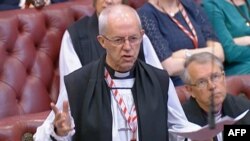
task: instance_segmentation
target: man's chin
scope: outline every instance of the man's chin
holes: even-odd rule
[[[223,101],[223,99],[221,98],[219,99],[215,99],[214,104],[217,105],[222,105]]]

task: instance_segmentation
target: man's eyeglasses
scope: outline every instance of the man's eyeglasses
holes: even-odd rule
[[[220,73],[216,72],[218,73],[212,73],[210,76],[208,81],[208,79],[202,78],[198,80],[193,84],[189,84],[187,85],[195,86],[201,89],[206,88],[208,87],[209,81],[209,80],[213,83],[216,83],[221,81],[224,75],[224,71]]]
[[[125,44],[126,40],[128,40],[131,46],[132,45],[136,45],[140,43],[142,39],[142,36],[134,35],[136,36],[130,36],[126,38],[127,37],[115,37],[112,39],[111,39],[104,35],[100,35],[102,36],[107,40],[113,44],[113,45],[118,46],[123,46]]]

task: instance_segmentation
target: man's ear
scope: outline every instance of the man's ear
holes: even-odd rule
[[[102,35],[98,35],[97,38],[97,39],[103,48],[105,48],[105,44],[104,46],[105,42],[104,44],[105,40],[104,37]]]
[[[187,89],[188,94],[194,98],[195,98],[195,96],[192,91],[192,87],[187,85],[185,85],[186,91]]]
[[[145,33],[145,32],[142,28],[141,33],[142,37]]]

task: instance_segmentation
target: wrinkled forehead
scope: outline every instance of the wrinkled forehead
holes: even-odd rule
[[[109,20],[107,20],[111,23],[113,22],[120,23],[118,22],[123,23],[123,22],[126,23],[134,23],[136,27],[137,26],[140,26],[140,22],[138,16],[135,12],[130,10],[126,10],[126,12],[125,12],[121,9],[116,9],[116,11],[115,12],[111,12],[109,15]]]
[[[123,14],[119,16],[117,16],[117,15],[113,17],[110,18],[113,20],[109,20],[107,25],[108,27],[106,28],[110,30],[108,31],[115,32],[123,33],[126,32],[132,34],[139,34],[140,32],[140,28],[141,30],[139,23],[137,19],[128,14]]]
[[[125,5],[113,5],[103,10],[100,15],[98,21],[99,19],[99,29],[101,34],[103,34],[105,32],[110,32],[110,30],[122,30],[126,29],[131,30],[142,31],[140,30],[141,28],[140,19],[136,11],[130,7]]]
[[[137,20],[134,15],[135,14],[127,13],[117,13],[115,14],[110,14],[109,19],[109,20],[112,24],[113,21],[120,22],[135,22],[135,24]]]

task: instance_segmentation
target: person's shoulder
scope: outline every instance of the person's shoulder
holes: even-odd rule
[[[223,106],[230,107],[237,113],[237,112],[239,113],[244,111],[250,108],[250,100],[246,97],[243,95],[236,95],[238,96],[234,95],[228,94],[227,95],[224,101]],[[231,106],[232,105],[234,106]]]
[[[151,70],[156,74],[160,76],[169,78],[168,72],[165,70],[157,68],[153,66],[142,61],[140,61],[142,65],[143,63],[144,67],[148,69],[149,70]]]
[[[236,95],[227,94],[227,95],[223,103],[223,109],[227,111],[229,108],[231,112],[231,114],[233,113],[234,115],[238,115],[245,111],[250,109],[250,101],[247,97],[243,95],[239,95],[235,96]],[[250,114],[250,113],[248,113],[246,117],[243,118],[247,118],[248,124],[250,121],[249,122]],[[232,117],[234,117],[233,114]]]
[[[236,103],[240,105],[248,105],[249,108],[250,106],[250,101],[247,97],[242,94],[243,95],[236,95],[238,96],[235,95],[227,94],[227,97],[226,98],[232,103]]]
[[[210,5],[214,7],[215,5],[218,6],[222,6],[226,4],[224,3],[229,3],[227,1],[219,0],[202,0],[201,5],[203,6]]]
[[[200,18],[202,17],[203,20],[204,17],[205,16],[206,18],[206,15],[204,15],[206,13],[204,13],[202,8],[201,5],[202,4],[198,4],[200,3],[193,1],[195,0],[181,0],[181,2],[187,13],[193,17],[195,17],[196,22],[201,22],[202,20]]]
[[[142,64],[143,66],[148,68],[149,69],[155,70],[158,71],[162,71],[163,73],[164,70],[157,68],[139,59],[138,58],[138,62]]]
[[[68,29],[75,27],[78,27],[78,25],[81,25],[89,21],[91,17],[89,16],[85,16],[76,21],[71,24]]]
[[[192,11],[193,12],[195,13],[193,14],[197,13],[197,10],[200,10],[201,6],[201,2],[202,4],[203,0],[202,1],[198,0],[180,0],[180,1],[184,7],[187,11],[188,12]]]
[[[151,12],[155,11],[155,7],[150,3],[149,2],[145,2],[142,6],[137,9],[137,10],[139,14],[142,13],[153,13]]]
[[[194,106],[196,102],[194,98],[190,96],[186,101],[182,103],[183,110],[184,108],[187,112],[188,111],[191,109],[189,108]]]
[[[151,4],[153,3],[146,2],[143,6],[137,9],[137,11],[143,23],[144,19],[145,21],[149,21],[148,19],[155,21],[157,17],[161,17],[162,13],[161,15],[161,11],[158,11],[160,10],[156,8],[155,5]]]
[[[200,8],[200,4],[199,6],[194,0],[180,0],[180,1],[187,13],[191,14],[192,15],[197,15],[197,9],[199,12]]]
[[[99,61],[100,60],[97,60],[92,62],[88,64],[87,64],[76,70],[65,76],[69,78],[71,77],[72,78],[79,78],[83,79],[84,78],[89,77],[92,72],[92,69],[96,66],[98,65]]]
[[[93,20],[90,20],[95,18],[94,16],[96,15],[91,15],[93,16],[85,16],[76,21],[69,25],[69,27],[67,29],[68,32],[74,45],[76,45],[74,44],[80,41],[79,38],[81,37],[83,38],[81,39],[85,39],[83,37],[88,36],[87,34],[89,33],[87,32],[86,28],[82,28],[82,27],[86,27],[89,23],[90,22]]]
[[[189,98],[182,103],[182,107],[185,113],[188,118],[189,119],[193,119],[191,118],[201,110],[196,101],[193,97],[190,96]]]
[[[223,3],[223,0],[202,0],[202,3]],[[226,1],[225,0],[225,2],[226,2]]]
[[[181,0],[181,3],[184,5],[192,6],[196,5],[196,2],[193,0]]]

